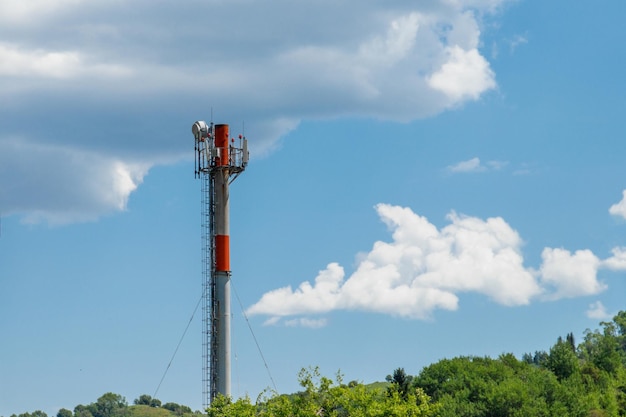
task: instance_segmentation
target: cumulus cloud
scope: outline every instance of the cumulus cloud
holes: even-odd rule
[[[612,205],[609,209],[609,213],[612,215],[621,217],[626,219],[626,190],[624,190],[622,194],[622,198],[619,202]]]
[[[587,317],[591,319],[600,320],[605,320],[610,319],[613,315],[607,312],[605,307],[602,302],[598,301],[591,304],[586,312]]]
[[[451,99],[450,105],[454,105],[465,99],[476,99],[485,91],[495,88],[495,81],[494,74],[485,58],[479,53],[477,49],[465,50],[456,45],[446,49],[447,60],[439,69],[427,78],[428,85],[433,89],[441,91]]]
[[[602,266],[612,270],[621,271],[626,270],[626,248],[622,247],[617,247],[612,249],[612,256],[606,259],[602,262]]]
[[[274,150],[278,140],[303,120],[352,116],[405,122],[427,117],[478,99],[497,86],[494,72],[480,50],[482,21],[507,0],[466,0],[400,3],[311,1],[289,3],[274,1],[160,3],[144,0],[125,2],[70,0],[6,0],[0,4],[0,112],[0,141],[16,137],[37,147],[43,132],[50,147],[39,147],[39,153],[61,149],[71,152],[104,153],[103,159],[128,161],[149,150],[146,161],[150,166],[188,154],[187,142],[171,139],[185,134],[179,129],[208,114],[211,105],[220,121],[234,123],[245,120],[247,132],[254,132],[251,150],[257,156]],[[23,213],[22,206],[53,213],[57,208],[40,200],[35,207],[30,196],[41,193],[41,186],[30,176],[12,196],[0,196],[1,212]],[[55,184],[61,193],[83,186],[78,163],[66,167],[76,169],[63,185]],[[74,207],[99,206],[102,212],[111,207],[93,196],[100,195],[94,188]],[[114,184],[115,169],[100,169],[95,184]],[[24,172],[27,168],[18,161],[12,164]],[[82,129],[91,135],[72,133]],[[27,124],[26,120],[37,120],[37,125]]]
[[[541,282],[546,286],[555,288],[554,292],[550,296],[551,299],[569,298],[586,295],[596,294],[606,289],[606,285],[597,281],[597,272],[601,262],[590,250],[579,250],[572,254],[570,251],[558,248],[545,248],[542,253]]]
[[[338,300],[339,290],[344,277],[344,269],[336,263],[330,263],[316,278],[313,286],[308,282],[303,282],[295,291],[288,287],[281,288],[267,293],[262,297],[261,302],[249,310],[248,313],[253,314],[257,314],[261,313],[266,314],[270,313],[277,316],[285,316],[297,314],[304,310],[310,313],[322,313],[330,311],[336,308]],[[273,306],[267,310],[267,306]]]
[[[283,317],[318,315],[336,310],[369,311],[413,319],[429,319],[436,310],[457,310],[461,293],[474,293],[481,294],[504,306],[526,305],[536,300],[547,301],[598,294],[606,289],[606,285],[598,280],[597,273],[600,268],[613,268],[626,269],[625,257],[621,249],[614,250],[613,256],[603,261],[588,250],[580,250],[573,253],[561,248],[544,248],[542,255],[543,262],[538,270],[525,265],[521,249],[523,242],[518,233],[501,217],[483,219],[451,213],[447,217],[449,224],[440,229],[408,208],[379,203],[376,209],[381,219],[393,234],[390,242],[376,241],[370,251],[361,257],[353,273],[347,277],[343,268],[338,263],[332,263],[319,273],[312,284],[306,280],[295,289],[288,286],[268,292],[247,310],[248,314],[259,314],[271,316],[271,324],[278,324]],[[297,320],[289,321],[290,325],[298,324]]]

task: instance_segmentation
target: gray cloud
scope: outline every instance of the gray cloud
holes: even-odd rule
[[[150,166],[147,162],[130,161],[92,152],[14,139],[8,140],[0,140],[0,151],[1,157],[0,172],[0,204],[21,213],[25,213],[24,222],[35,223],[44,220],[52,224],[63,224],[72,222],[93,220],[106,213],[125,210],[129,196],[141,183]],[[37,187],[37,192],[27,193],[25,189],[32,188],[34,183]]]
[[[119,161],[130,166],[140,161],[144,170],[159,163],[175,161],[188,155],[188,143],[183,140],[193,119],[208,117],[212,106],[219,120],[235,123],[245,120],[247,132],[255,132],[251,150],[258,155],[269,152],[281,136],[298,126],[301,120],[351,116],[406,121],[427,117],[474,100],[495,87],[495,75],[479,50],[481,18],[507,0],[448,0],[398,1],[383,5],[373,1],[351,2],[312,1],[298,2],[237,0],[172,2],[139,0],[131,2],[68,0],[44,0],[29,2],[7,0],[0,5],[0,104],[0,139],[6,148],[13,137],[47,155],[41,158],[41,170],[51,171],[61,162],[50,157],[62,148],[65,155],[88,151],[108,161]],[[90,207],[88,218],[111,211],[111,206],[94,197],[102,185],[116,182],[112,169],[97,170],[92,185],[78,183],[78,164],[63,164],[69,175],[57,178],[61,194],[81,186],[90,188],[75,205],[53,205],[44,199],[26,204],[28,197],[41,191],[41,184],[26,176],[10,194],[0,196],[1,211],[21,214],[66,212],[67,221],[86,217],[76,212],[76,207]],[[0,165],[26,171],[14,154],[0,153]],[[119,199],[128,198],[128,194],[112,187],[108,189]]]

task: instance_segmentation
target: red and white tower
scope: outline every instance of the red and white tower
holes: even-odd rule
[[[231,316],[230,301],[230,281],[231,277],[230,262],[229,209],[229,186],[246,167],[249,159],[247,140],[240,135],[238,143],[229,137],[229,126],[225,124],[208,125],[203,121],[196,121],[191,128],[195,138],[195,177],[201,179],[202,207],[202,264],[203,286],[203,406],[207,408],[212,399],[221,394],[227,396],[231,396],[231,364],[230,360],[231,348],[230,320]]]

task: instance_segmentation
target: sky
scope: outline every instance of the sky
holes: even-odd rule
[[[626,306],[626,130],[622,114],[626,104],[624,1],[604,0],[595,3],[527,0],[299,1],[2,0],[0,10],[0,416],[43,410],[52,417],[60,409],[93,402],[105,392],[117,392],[130,402],[144,393],[200,410],[202,401],[201,314],[193,311],[201,295],[200,181],[194,178],[192,125],[197,119],[230,124],[232,135],[245,134],[250,143],[251,163],[231,187],[231,258],[233,298],[233,395],[255,398],[267,387],[294,393],[300,368],[316,365],[328,377],[340,370],[346,381],[379,382],[400,366],[412,375],[439,359],[465,355],[492,356],[548,350],[558,337],[572,332],[578,340]],[[169,362],[188,324],[189,329],[168,369]]]

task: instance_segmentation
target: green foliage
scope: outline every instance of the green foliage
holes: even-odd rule
[[[182,416],[186,414],[192,413],[192,409],[187,406],[171,402],[169,402],[162,405],[162,408],[166,409],[171,411],[178,416]]]
[[[547,362],[549,356],[547,352],[543,351],[536,351],[533,358],[533,363],[537,366],[545,366]]]
[[[161,401],[146,394],[143,394],[138,398],[134,400],[134,404],[137,405],[146,405],[152,407],[160,407],[161,405]]]
[[[40,410],[37,410],[31,413],[25,412],[27,413],[23,413],[16,415],[17,414],[12,414],[11,417],[47,417],[47,414],[44,412]]]
[[[398,393],[402,398],[406,400],[410,392],[410,385],[413,377],[406,374],[405,370],[402,368],[397,368],[392,375],[387,375],[386,380],[391,384],[388,388],[388,394],[393,396],[393,393]]]
[[[620,311],[611,322],[601,322],[602,330],[586,331],[584,341],[576,348],[572,332],[568,334],[565,339],[559,338],[549,353],[538,351],[534,355],[525,354],[520,362],[511,354],[501,356],[496,360],[488,358],[464,357],[443,360],[427,367],[414,379],[414,386],[421,387],[441,408],[437,416],[478,416],[482,417],[499,416],[574,416],[578,417],[601,416],[626,416],[626,317],[626,313]]]
[[[559,380],[565,379],[580,371],[579,365],[574,346],[572,346],[573,336],[570,340],[568,334],[568,341],[564,341],[559,337],[558,341],[550,350],[550,352],[546,362],[546,367],[552,371]]]
[[[433,417],[438,408],[420,388],[407,393],[406,399],[398,392],[372,388],[352,380],[348,385],[344,384],[341,375],[337,374],[334,380],[321,375],[318,368],[301,369],[297,379],[304,390],[289,396],[271,393],[258,399],[254,406],[247,397],[236,401],[222,397],[215,398],[207,412],[210,417],[233,417],[237,416],[250,417],[256,416],[271,417],[318,417],[322,416],[339,417]]]
[[[74,417],[93,417],[93,415],[89,407],[82,405],[77,405],[74,409]]]
[[[191,409],[187,406],[170,402],[161,406],[161,401],[148,395],[142,395],[133,401],[135,405],[129,406],[123,396],[109,392],[101,396],[96,402],[86,405],[78,404],[73,411],[63,408],[58,411],[55,417],[200,417],[201,413],[193,413]],[[36,411],[31,413],[25,413],[9,416],[12,417],[47,417],[46,413],[40,411]]]
[[[95,403],[90,405],[90,410],[92,413],[93,417],[124,417],[127,415],[126,411],[128,405],[125,398],[123,396],[109,392],[101,396]]]
[[[210,406],[207,410],[209,417],[226,417],[230,416],[251,417],[255,416],[256,407],[252,405],[250,400],[247,396],[236,401],[234,403],[231,398],[220,395],[213,399]]]
[[[600,322],[601,330],[586,331],[582,342],[577,347],[572,333],[567,334],[564,340],[560,336],[550,350],[524,354],[520,361],[513,354],[504,354],[496,359],[485,357],[460,357],[442,360],[425,368],[416,376],[408,375],[403,368],[398,368],[382,382],[366,385],[353,379],[345,385],[340,372],[332,379],[321,375],[318,368],[301,369],[297,379],[302,390],[294,394],[284,395],[267,391],[261,394],[254,404],[247,396],[236,400],[220,396],[215,399],[207,411],[209,417],[463,417],[626,417],[626,312],[621,311],[610,322]],[[128,406],[124,397],[113,393],[106,393],[95,402],[88,405],[77,405],[73,411],[61,408],[55,417],[202,417],[199,412],[193,413],[189,407],[170,402],[161,405],[161,401],[145,394],[134,400],[134,406]],[[9,417],[48,417],[41,410]]]
[[[84,405],[77,405],[74,409],[74,417],[128,417],[128,405],[125,398],[121,395],[108,392],[101,396],[97,401],[86,406]]]
[[[422,389],[442,406],[440,416],[458,416],[463,417],[486,416],[559,416],[584,415],[577,412],[581,408],[578,400],[567,392],[553,373],[547,370],[516,359],[513,355],[508,354],[496,359],[472,357],[462,357],[443,361],[425,368],[415,379],[415,385]]]
[[[621,355],[619,349],[619,340],[612,334],[613,326],[606,326],[603,333],[597,330],[593,331],[587,330],[585,333],[585,338],[580,348],[581,356],[585,359],[589,361],[599,369],[614,375],[618,368],[622,365]]]

